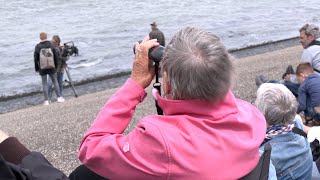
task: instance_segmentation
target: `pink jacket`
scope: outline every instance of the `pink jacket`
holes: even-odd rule
[[[86,133],[82,141],[79,152],[79,158],[82,163],[98,174],[113,180],[118,179],[148,179],[199,179],[203,180],[216,179],[237,179],[247,174],[257,165],[259,158],[258,149],[265,136],[266,122],[263,116],[254,106],[247,102],[235,98],[230,90],[222,102],[216,103],[205,102],[197,100],[171,100],[165,99],[156,94],[157,99],[165,114],[164,116],[154,115],[147,116],[140,120],[137,126],[127,135],[122,134],[130,122],[136,107],[146,97],[146,91],[130,78],[109,100],[100,112],[92,125]]]

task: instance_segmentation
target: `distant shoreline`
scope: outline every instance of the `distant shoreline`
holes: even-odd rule
[[[97,92],[103,90],[117,87],[124,83],[129,76],[131,72],[129,71],[125,71],[117,73],[88,79],[79,82],[75,82],[75,88],[78,95],[80,95]],[[242,58],[255,55],[273,51],[299,45],[299,41],[298,37],[294,37],[277,41],[271,41],[259,44],[238,48],[228,50],[234,57],[238,58]],[[23,93],[10,96],[6,96],[0,97],[0,114],[31,106],[43,103],[42,91],[35,91],[33,92]],[[74,95],[70,87],[65,87],[65,92],[64,97],[69,97]]]
[[[229,49],[228,51],[237,58],[242,58],[255,55],[273,51],[290,47],[300,45],[299,38],[297,37],[291,37],[293,38],[289,38],[275,41],[270,41],[258,44],[250,45],[244,47],[238,48]]]

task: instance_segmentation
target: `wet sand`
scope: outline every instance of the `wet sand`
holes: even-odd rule
[[[97,93],[84,94],[76,98],[68,96],[65,103],[60,103],[54,102],[48,106],[38,105],[21,109],[11,112],[0,114],[0,125],[1,129],[10,135],[18,137],[27,147],[34,151],[40,151],[46,156],[53,165],[59,168],[68,174],[81,163],[77,160],[77,151],[82,137],[106,101],[117,91],[118,88],[106,89]],[[289,64],[297,67],[302,50],[301,46],[295,46],[283,49],[246,57],[235,60],[234,64],[236,72],[234,81],[233,90],[236,97],[252,102],[255,98],[256,88],[254,79],[257,74],[266,74],[271,79],[279,79]],[[156,110],[154,106],[154,101],[151,96],[151,87],[145,89],[149,94],[145,100],[138,106],[131,122],[126,131],[130,131],[136,124],[141,117],[151,114],[156,114]]]

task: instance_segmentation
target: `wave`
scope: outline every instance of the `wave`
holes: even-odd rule
[[[76,63],[69,64],[69,68],[71,69],[75,69],[83,67],[87,67],[94,66],[102,62],[103,58],[99,58],[97,59],[92,61],[89,59],[83,59]]]

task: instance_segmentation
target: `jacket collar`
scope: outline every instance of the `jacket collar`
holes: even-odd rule
[[[162,109],[164,113],[164,115],[189,115],[197,117],[204,117],[212,119],[219,119],[224,117],[229,114],[237,113],[238,111],[236,105],[236,100],[231,90],[229,90],[224,99],[223,99],[218,102],[212,102],[197,100],[174,100],[166,99],[160,96],[158,90],[153,88],[152,93],[152,94],[154,98],[158,103],[158,104]]]
[[[320,38],[313,40],[305,49],[311,46],[316,45],[320,45]]]

